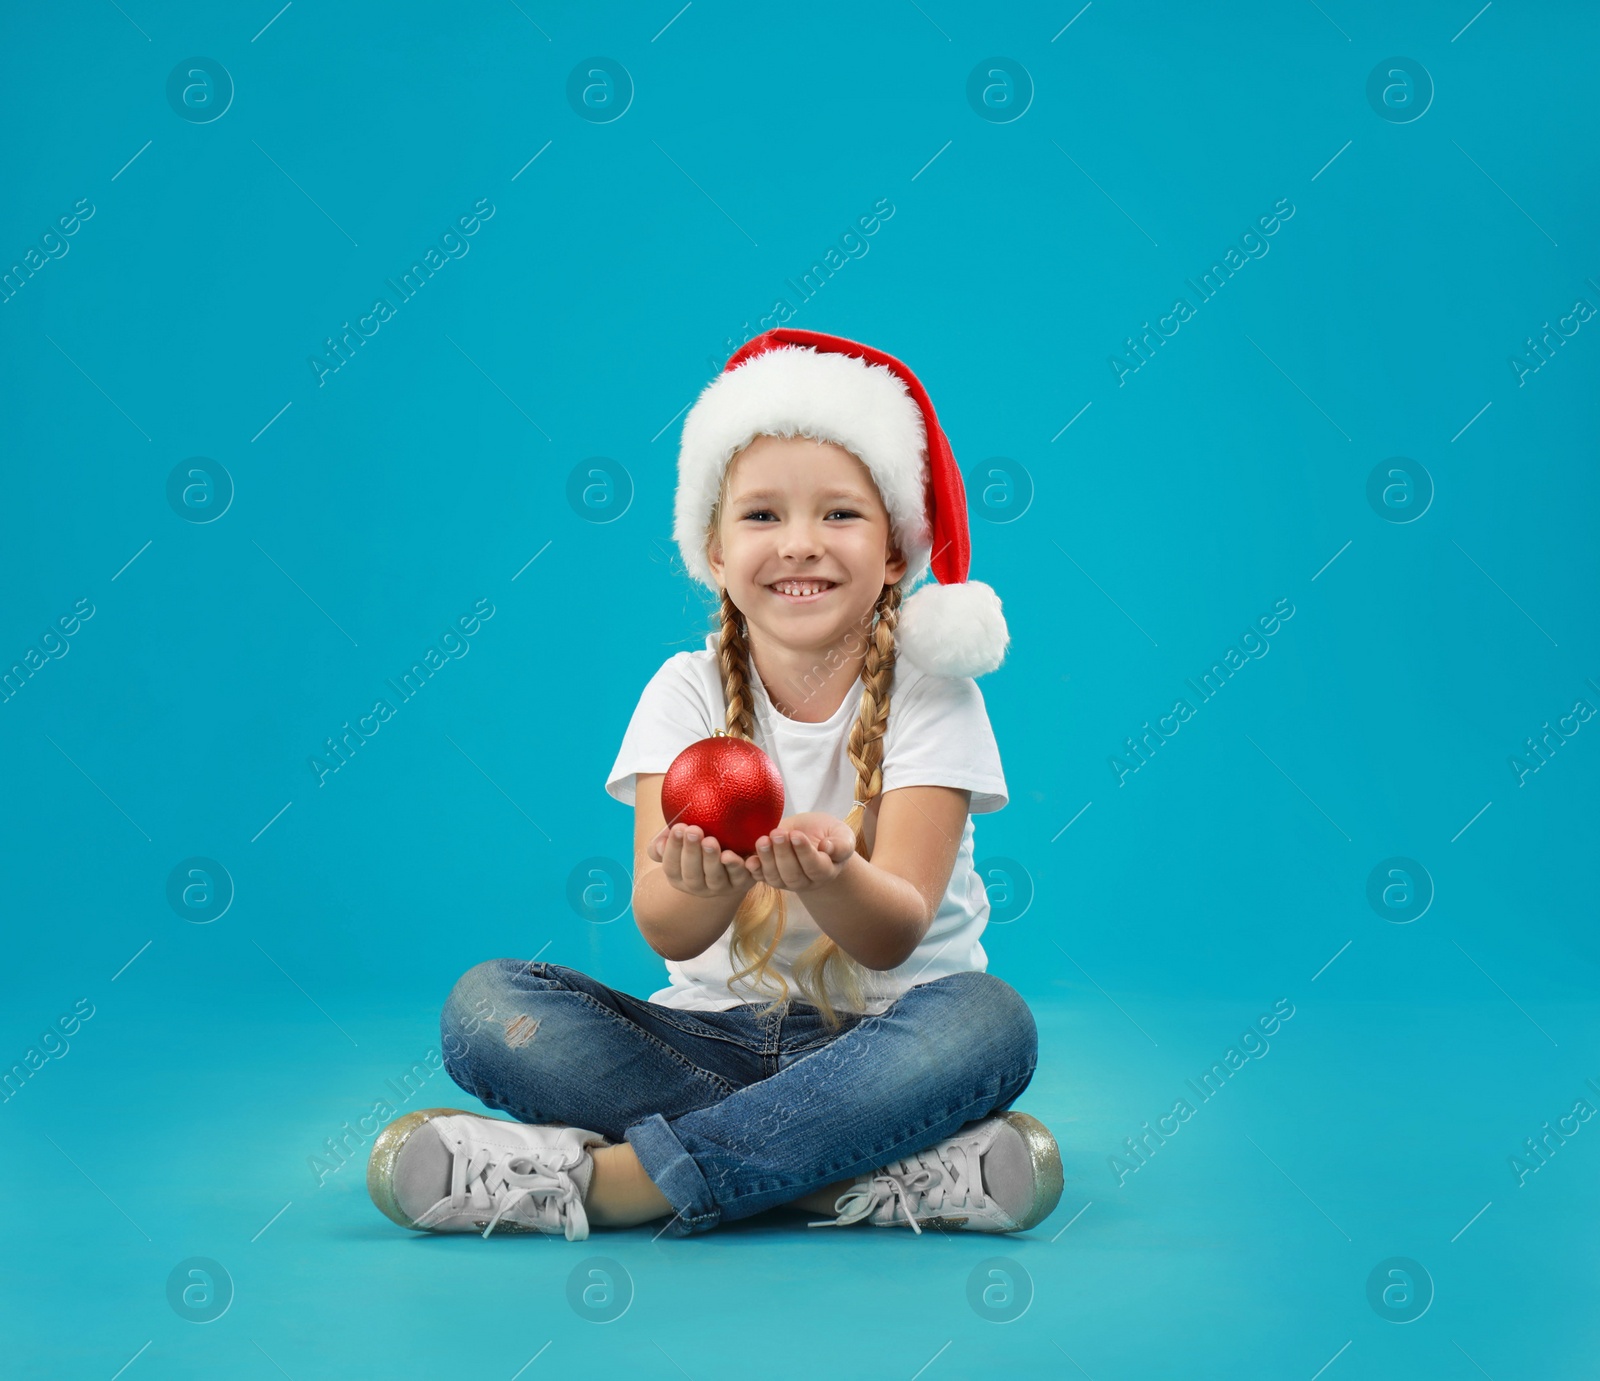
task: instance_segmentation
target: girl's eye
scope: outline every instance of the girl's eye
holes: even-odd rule
[[[831,517],[856,518],[862,516],[854,510],[842,509],[836,509],[827,516]]]
[[[746,520],[753,519],[770,518],[774,516],[770,510],[754,510],[743,515]]]

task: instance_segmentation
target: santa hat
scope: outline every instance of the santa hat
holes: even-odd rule
[[[988,585],[968,580],[970,549],[964,486],[950,446],[923,386],[902,362],[876,349],[839,337],[803,330],[775,329],[754,338],[733,355],[689,411],[682,430],[673,531],[688,573],[709,589],[717,588],[705,552],[706,534],[728,462],[758,435],[801,436],[841,446],[865,463],[885,503],[896,545],[909,563],[904,584],[910,587],[930,566],[937,583],[923,586],[904,603],[897,626],[898,652],[927,673],[953,677],[980,676],[1001,665],[1009,639],[1000,599]]]

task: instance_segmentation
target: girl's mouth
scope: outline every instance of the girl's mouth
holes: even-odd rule
[[[836,587],[836,582],[813,579],[804,580],[790,579],[772,583],[767,588],[790,604],[801,604],[815,602]]]

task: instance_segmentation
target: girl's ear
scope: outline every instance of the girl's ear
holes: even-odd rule
[[[720,536],[716,528],[713,528],[708,536],[706,551],[707,562],[719,587],[724,587],[723,570],[723,557],[720,540]]]
[[[908,563],[904,556],[891,548],[887,556],[884,577],[885,584],[893,584],[899,581],[906,573],[908,569]]]

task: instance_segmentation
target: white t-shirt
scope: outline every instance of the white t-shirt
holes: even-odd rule
[[[979,688],[973,679],[929,676],[902,659],[896,665],[884,745],[883,791],[926,784],[970,790],[970,811],[945,896],[922,942],[903,964],[892,970],[866,972],[868,1013],[880,1013],[910,987],[957,972],[986,970],[987,957],[979,941],[990,912],[985,889],[974,868],[974,815],[999,810],[1008,800],[998,749]],[[725,727],[725,702],[713,633],[702,652],[679,652],[664,663],[642,693],[606,783],[608,793],[625,804],[634,804],[637,774],[664,773],[681,750]],[[845,819],[855,798],[856,774],[845,750],[861,701],[859,679],[827,722],[798,722],[777,712],[752,665],[751,688],[755,703],[755,741],[776,763],[785,786],[784,816],[814,810]],[[750,977],[731,989],[730,928],[711,947],[691,961],[666,961],[671,985],[650,995],[653,1002],[681,1010],[724,1010],[744,1002],[764,1003],[776,994],[749,987]],[[786,893],[787,924],[771,967],[785,975],[793,999],[802,1000],[792,965],[821,932],[798,894]]]

